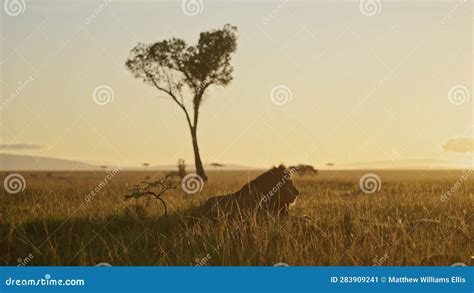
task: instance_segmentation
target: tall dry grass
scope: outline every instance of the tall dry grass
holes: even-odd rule
[[[113,265],[198,265],[206,257],[205,265],[267,266],[282,262],[292,265],[449,265],[455,262],[470,263],[474,250],[473,238],[474,233],[473,202],[474,178],[470,178],[446,201],[440,201],[441,195],[450,189],[462,175],[462,171],[376,171],[382,180],[381,192],[366,196],[359,189],[358,180],[366,171],[327,171],[313,177],[297,177],[294,181],[302,193],[293,209],[295,215],[309,215],[314,219],[310,222],[251,218],[245,221],[228,220],[212,221],[205,218],[191,218],[193,208],[210,196],[234,192],[260,172],[210,172],[210,179],[202,191],[189,196],[178,189],[164,196],[171,212],[168,218],[162,216],[163,210],[160,202],[122,201],[127,190],[148,176],[161,176],[153,172],[121,172],[105,185],[101,192],[88,201],[84,200],[104,177],[105,172],[19,172],[26,178],[27,186],[24,192],[13,195],[2,192],[0,199],[0,261],[5,265],[16,265],[31,254],[29,265],[95,265],[104,261]]]

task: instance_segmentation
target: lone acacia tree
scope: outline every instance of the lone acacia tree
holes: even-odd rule
[[[204,99],[204,93],[211,85],[226,86],[232,81],[233,68],[230,63],[232,53],[236,51],[237,46],[236,27],[227,24],[221,29],[217,29],[201,33],[197,44],[193,46],[187,45],[185,41],[178,38],[174,38],[150,44],[138,43],[131,51],[126,66],[135,76],[164,93],[172,99],[184,113],[191,133],[193,148],[195,159],[196,172],[203,180],[207,179],[200,156],[197,137],[198,120],[200,107]],[[186,105],[187,98],[191,100],[192,106]]]

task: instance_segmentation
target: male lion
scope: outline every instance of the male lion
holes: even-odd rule
[[[233,214],[237,213],[242,216],[251,212],[266,212],[275,216],[289,216],[289,209],[295,202],[297,197],[300,193],[293,184],[291,177],[296,171],[296,169],[288,169],[281,165],[279,167],[275,167],[267,171],[245,185],[238,191],[232,194],[210,197],[203,205],[204,213],[215,217],[220,214]]]

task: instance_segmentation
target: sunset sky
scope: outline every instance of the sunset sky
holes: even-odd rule
[[[372,15],[357,1],[259,1],[196,1],[202,11],[192,16],[185,14],[181,1],[154,2],[148,1],[67,1],[63,4],[55,4],[51,1],[26,1],[25,13],[15,16],[7,15],[2,0],[1,23],[1,135],[2,153],[36,155],[77,160],[98,164],[117,164],[135,167],[146,161],[153,165],[174,164],[180,157],[192,164],[193,156],[190,135],[183,114],[174,103],[150,86],[133,77],[123,66],[131,49],[139,42],[149,43],[177,36],[194,45],[202,31],[219,28],[228,22],[238,28],[238,48],[232,59],[234,81],[225,88],[211,88],[202,107],[198,132],[202,158],[205,163],[217,162],[254,166],[269,166],[283,162],[288,164],[305,163],[321,166],[330,161],[340,166],[358,162],[420,160],[446,160],[462,165],[473,163],[473,109],[473,4],[456,1],[375,1],[378,10]],[[93,99],[94,88],[107,84],[114,92],[113,102],[98,106]],[[281,106],[271,100],[272,88],[284,84],[291,92],[291,98]]]

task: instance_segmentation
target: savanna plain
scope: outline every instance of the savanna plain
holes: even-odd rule
[[[155,266],[272,266],[281,262],[292,266],[323,266],[432,265],[447,266],[459,262],[472,266],[474,251],[474,210],[473,205],[474,179],[470,177],[456,185],[465,171],[334,171],[320,171],[318,175],[295,176],[293,181],[301,193],[292,209],[293,216],[311,216],[310,221],[296,221],[277,219],[213,220],[203,217],[195,217],[191,211],[211,196],[235,192],[263,171],[211,171],[201,191],[188,195],[180,188],[168,191],[163,197],[168,206],[168,217],[164,216],[163,205],[157,200],[144,198],[124,200],[128,190],[146,178],[159,178],[163,173],[150,171],[120,171],[91,197],[91,193],[104,179],[107,172],[21,172],[26,180],[26,190],[17,194],[8,194],[2,188],[0,200],[0,260],[3,265],[53,265],[92,266],[104,263],[114,266],[144,265]],[[371,194],[362,193],[358,180],[366,173],[376,173],[381,180],[380,190]],[[446,193],[454,187],[455,191],[446,198]]]

